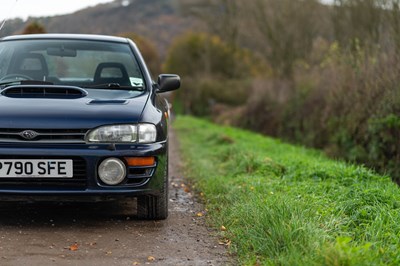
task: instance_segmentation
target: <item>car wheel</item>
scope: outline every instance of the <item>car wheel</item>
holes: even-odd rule
[[[137,200],[137,215],[139,219],[154,220],[162,220],[167,218],[168,216],[168,169],[167,167],[162,191],[160,195],[156,196],[149,195],[139,196]]]

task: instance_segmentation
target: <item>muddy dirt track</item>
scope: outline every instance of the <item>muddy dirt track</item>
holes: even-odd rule
[[[0,203],[0,265],[147,265],[225,265],[230,264],[224,247],[218,244],[218,239],[212,236],[216,234],[205,226],[205,218],[195,215],[203,210],[202,206],[194,200],[191,194],[185,187],[179,167],[180,163],[175,137],[171,133],[170,158],[170,217],[164,221],[138,221],[135,216],[135,202],[129,201],[97,203]]]

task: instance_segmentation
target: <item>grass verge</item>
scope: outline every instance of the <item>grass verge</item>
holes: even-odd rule
[[[190,117],[180,116],[175,120],[174,127],[179,137],[188,177],[194,182],[198,191],[204,195],[210,221],[217,228],[225,227],[227,231],[221,231],[221,237],[232,243],[230,250],[236,254],[241,265],[400,265],[400,190],[387,176],[380,176],[362,167],[331,160],[317,151],[294,146],[247,131],[215,125],[206,121]]]

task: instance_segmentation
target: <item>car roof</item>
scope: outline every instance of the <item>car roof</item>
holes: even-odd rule
[[[80,40],[86,40],[107,41],[124,43],[128,43],[128,42],[127,38],[104,35],[86,34],[27,34],[23,35],[16,35],[5,37],[0,39],[0,41],[21,40],[26,40],[49,39],[59,39]]]

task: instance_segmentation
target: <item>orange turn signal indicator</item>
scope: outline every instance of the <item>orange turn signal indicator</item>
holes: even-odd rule
[[[131,167],[138,166],[154,166],[155,162],[155,157],[127,157],[123,158],[125,159],[128,165],[129,166],[133,166]]]

